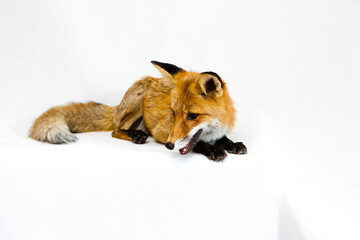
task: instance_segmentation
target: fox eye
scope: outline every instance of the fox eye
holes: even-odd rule
[[[189,113],[187,117],[187,120],[193,120],[197,118],[199,114],[191,113]]]

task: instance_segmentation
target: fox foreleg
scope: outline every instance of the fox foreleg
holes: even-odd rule
[[[224,160],[227,156],[226,151],[233,154],[245,154],[247,153],[247,149],[243,143],[241,142],[233,142],[225,136],[220,139],[216,141],[214,145],[212,145],[203,141],[199,141],[195,146],[193,149],[194,152],[200,153],[204,155],[209,159],[215,161],[220,161]]]
[[[245,154],[247,153],[247,149],[245,145],[241,142],[234,142],[229,139],[225,136],[220,139],[216,141],[215,146],[217,146],[225,150],[230,153],[235,154]]]
[[[220,161],[224,160],[227,156],[227,155],[224,149],[216,145],[212,145],[203,141],[198,141],[193,149],[194,152],[200,153],[204,155],[209,159],[215,161]]]

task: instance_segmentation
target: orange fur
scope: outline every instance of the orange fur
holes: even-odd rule
[[[40,141],[52,143],[63,143],[76,141],[77,139],[72,133],[99,131],[109,131],[114,129],[113,116],[114,116],[115,108],[93,102],[87,103],[73,103],[63,106],[51,108],[40,116],[34,123],[30,129],[29,134],[30,137]]]
[[[169,142],[173,143],[188,136],[192,130],[204,123],[216,122],[220,128],[230,129],[234,126],[235,118],[235,111],[225,83],[211,73],[200,73],[179,69],[168,71],[162,67],[161,63],[153,62],[162,74],[163,78],[146,77],[134,83],[125,94],[120,104],[115,107],[94,103],[74,103],[64,106],[52,108],[39,117],[30,129],[29,136],[37,140],[53,143],[62,143],[75,141],[76,137],[71,133],[94,131],[106,131],[113,130],[112,137],[128,140],[132,140],[128,133],[129,129],[139,129],[138,122],[142,117],[144,125],[140,125],[140,129],[152,135],[157,142],[164,143]],[[197,119],[188,120],[188,114],[198,114]]]
[[[209,122],[217,118],[222,125],[227,125],[230,129],[234,126],[235,118],[235,110],[225,84],[223,86],[223,92],[221,96],[204,96],[203,93],[201,82],[205,76],[195,72],[180,72],[174,76],[174,80],[165,78],[157,79],[145,95],[143,103],[143,115],[145,123],[153,137],[159,142],[163,143],[170,142],[174,142],[179,139],[186,137],[192,129],[201,123],[205,122]],[[197,119],[190,121],[186,119],[187,114],[192,113],[200,114]],[[172,115],[174,111],[175,116]]]

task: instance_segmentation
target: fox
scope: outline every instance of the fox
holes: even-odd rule
[[[163,144],[169,150],[177,149],[182,155],[192,152],[203,154],[209,159],[215,161],[222,161],[227,157],[227,153],[236,154],[247,154],[247,147],[241,142],[233,142],[225,135],[233,129],[235,122],[235,109],[227,88],[226,84],[218,74],[210,71],[204,72],[187,71],[172,64],[155,61],[150,62],[158,69],[162,77],[158,78],[147,76],[135,82],[125,93],[119,105],[115,106],[109,106],[95,102],[79,103],[72,103],[62,106],[52,107],[35,120],[29,131],[29,137],[39,141],[55,144],[60,144],[74,142],[78,140],[75,133],[99,131],[112,131],[112,137],[119,139],[131,141],[136,144],[144,144],[149,136],[153,137],[155,142]]]

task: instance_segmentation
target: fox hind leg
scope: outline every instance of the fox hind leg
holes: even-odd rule
[[[136,109],[133,109],[138,111],[131,115],[133,116],[128,115],[123,118],[124,119],[122,122],[121,120],[119,124],[116,124],[116,127],[112,133],[112,137],[120,139],[127,140],[131,141],[137,144],[141,144],[145,143],[146,139],[148,138],[148,134],[145,132],[145,128],[143,124],[143,120],[140,111]]]
[[[129,129],[131,130],[114,130],[112,134],[113,137],[116,138],[127,140],[131,141],[137,144],[141,144],[145,143],[147,138],[148,138],[148,134],[141,130]]]
[[[143,123],[143,98],[146,92],[149,87],[151,79],[145,78],[136,82],[128,89],[123,98],[117,109],[114,117],[114,121],[115,127],[111,135],[115,138],[127,140],[131,141],[138,144],[144,144],[148,136],[145,127]]]

